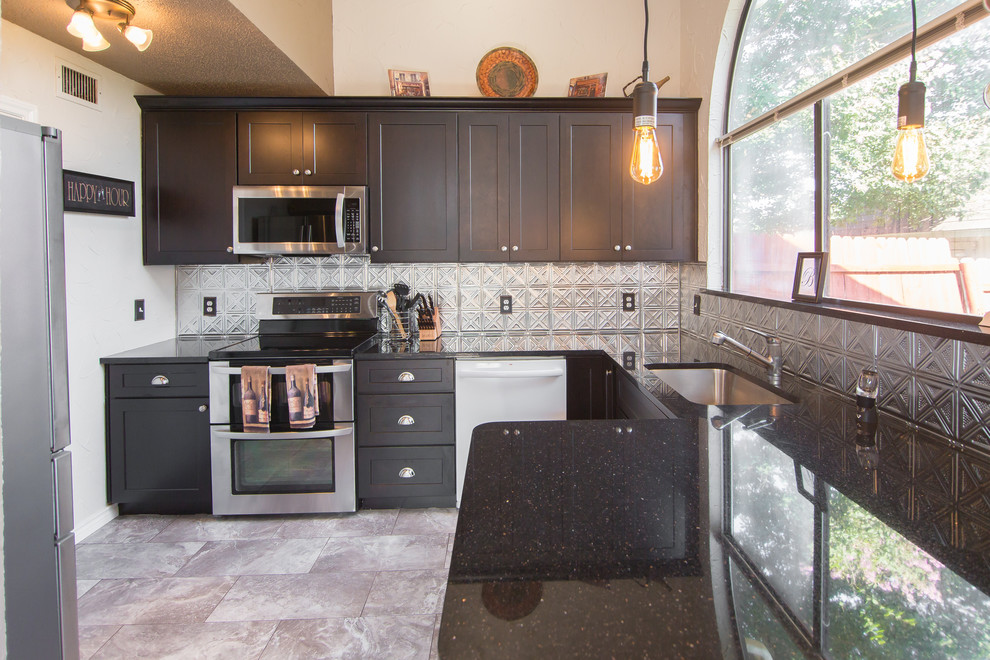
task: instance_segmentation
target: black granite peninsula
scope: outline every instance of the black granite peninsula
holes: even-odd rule
[[[990,457],[928,435],[910,423],[884,414],[865,416],[852,402],[819,389],[790,384],[799,403],[779,406],[696,406],[694,415],[678,420],[494,423],[476,429],[457,529],[439,639],[440,658],[572,657],[727,658],[764,657],[988,658],[990,648]]]

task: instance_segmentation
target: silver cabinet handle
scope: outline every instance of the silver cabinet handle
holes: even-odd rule
[[[208,410],[208,406],[206,405],[201,405],[198,407],[198,411],[202,413],[202,412],[206,412]]]
[[[297,176],[300,175],[300,170],[298,169],[293,169],[292,172],[292,174]]]
[[[405,371],[400,373],[397,379],[400,382],[410,382],[415,381],[415,376],[412,372]]]
[[[312,175],[312,171],[308,169],[305,169],[304,171],[304,175],[308,176]]]
[[[631,251],[631,245],[626,245],[625,248],[626,251]]]
[[[413,417],[409,415],[402,415],[398,420],[398,424],[403,426],[407,426],[414,425],[415,421]]]
[[[233,253],[233,248],[232,246],[228,246],[226,249],[227,252],[229,253]]]
[[[503,245],[500,249],[503,253],[504,252],[508,251],[508,247]]]
[[[519,247],[514,245],[512,248],[512,251],[518,251],[519,249]]]
[[[415,472],[413,468],[409,467],[405,467],[399,470],[398,477],[406,479],[415,477]]]
[[[151,380],[151,386],[165,386],[169,385],[169,380],[167,376],[163,375],[155,375]]]
[[[372,252],[377,252],[379,251],[379,247],[377,246],[372,246],[371,249]]]
[[[621,251],[621,246],[619,245],[615,245],[613,249],[615,250],[613,251]]]

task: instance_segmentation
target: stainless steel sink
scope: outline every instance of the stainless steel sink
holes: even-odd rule
[[[740,371],[726,365],[696,363],[692,364],[660,364],[646,365],[654,374],[683,397],[694,403],[705,405],[738,405],[791,404],[797,401],[778,389],[762,384]]]

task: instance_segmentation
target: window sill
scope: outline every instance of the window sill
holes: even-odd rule
[[[942,318],[914,315],[887,310],[876,310],[850,306],[832,302],[812,303],[778,300],[702,288],[703,293],[718,297],[746,301],[776,307],[837,318],[951,339],[990,346],[990,327],[985,331],[978,326],[976,320],[960,320],[961,316],[947,314]]]

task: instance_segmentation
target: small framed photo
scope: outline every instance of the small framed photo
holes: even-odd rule
[[[388,72],[391,94],[393,96],[422,97],[430,97],[429,77],[428,72],[412,71],[405,71],[389,69]]]
[[[588,75],[570,79],[568,91],[568,97],[604,97],[606,91],[607,73],[600,73],[598,74]]]
[[[819,303],[821,301],[827,268],[828,254],[824,252],[798,252],[792,294],[793,300]]]

